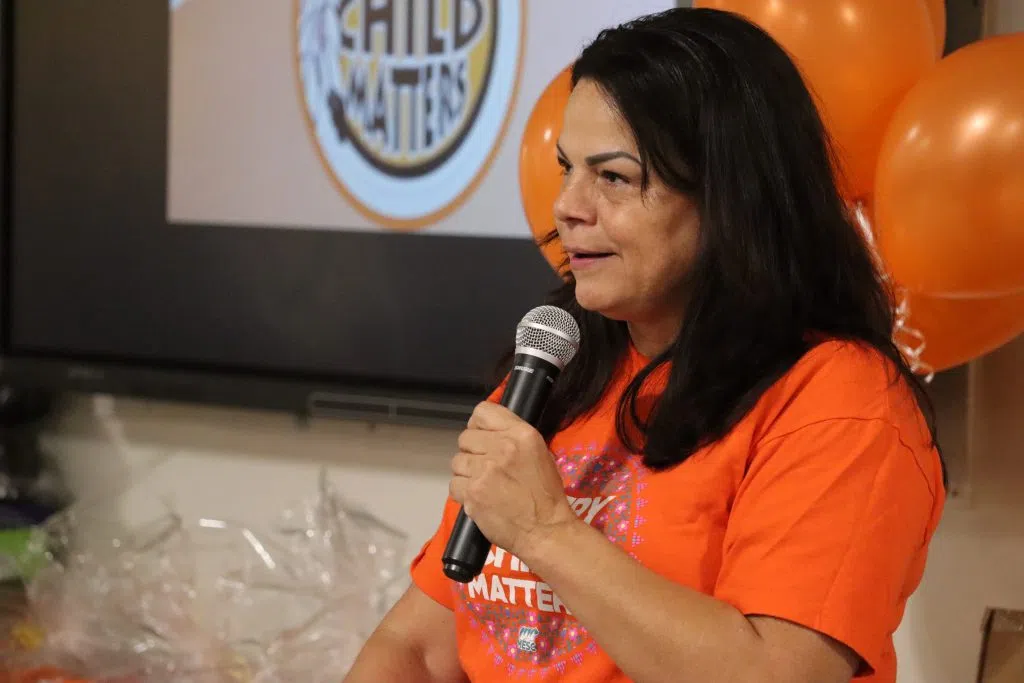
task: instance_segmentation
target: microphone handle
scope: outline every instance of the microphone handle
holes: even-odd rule
[[[515,356],[514,365],[500,403],[535,428],[560,370],[557,366],[546,360],[530,354],[520,353]],[[482,570],[492,544],[461,508],[446,547],[442,561],[445,575],[461,584],[471,582]]]

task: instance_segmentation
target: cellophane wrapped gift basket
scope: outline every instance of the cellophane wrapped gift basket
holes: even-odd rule
[[[92,681],[106,683],[337,683],[348,670],[364,641],[407,585],[404,563],[405,536],[368,514],[345,503],[322,472],[317,493],[266,522],[204,518],[188,519],[172,511],[153,522],[125,533],[100,533],[75,509],[57,515],[36,530],[20,563],[25,582],[25,598],[5,611],[6,633],[0,636],[0,683]]]

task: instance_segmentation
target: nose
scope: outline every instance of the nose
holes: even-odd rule
[[[563,183],[554,203],[554,215],[557,227],[561,228],[592,224],[595,219],[595,208],[591,190],[586,183],[584,178],[579,175],[574,176],[570,174],[565,176]]]

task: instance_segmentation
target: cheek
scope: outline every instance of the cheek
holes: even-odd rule
[[[647,236],[639,237],[632,243],[626,260],[631,273],[641,282],[644,289],[653,292],[674,289],[686,279],[692,269],[696,257],[697,245],[695,236],[679,231],[653,231]]]
[[[648,294],[655,295],[676,289],[685,275],[685,264],[671,257],[663,251],[655,256],[649,256],[639,263],[640,272],[639,277],[642,288]]]
[[[677,197],[664,195],[657,191],[645,201],[638,197],[616,203],[609,200],[601,204],[598,218],[604,232],[622,256],[622,267],[634,286],[640,285],[647,291],[672,287],[689,274],[698,251],[699,221],[692,206]]]

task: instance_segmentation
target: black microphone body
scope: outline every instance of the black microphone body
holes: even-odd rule
[[[501,404],[529,424],[536,427],[551,390],[561,370],[559,366],[544,358],[527,353],[516,353],[514,361],[514,366],[501,399]],[[469,583],[482,571],[492,544],[462,509],[459,513],[443,555],[443,570],[446,576],[461,583]]]

